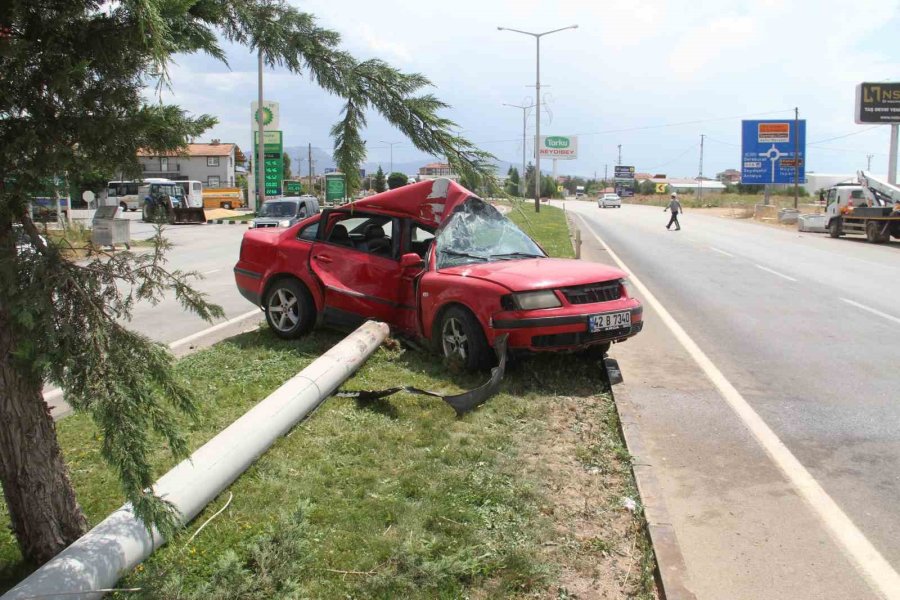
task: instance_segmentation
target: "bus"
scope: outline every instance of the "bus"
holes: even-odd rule
[[[139,195],[140,181],[110,181],[107,187],[107,198],[104,205],[109,206],[119,206],[123,212],[127,210],[135,211],[141,208],[142,200]]]

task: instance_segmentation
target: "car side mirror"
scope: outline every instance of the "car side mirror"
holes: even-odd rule
[[[414,268],[420,268],[424,266],[424,261],[418,254],[414,253],[408,253],[401,256],[400,261],[400,265],[402,269]]]

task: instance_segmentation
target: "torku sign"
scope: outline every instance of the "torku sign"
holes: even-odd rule
[[[577,159],[578,155],[578,151],[577,136],[542,136],[540,137],[538,146],[541,158],[559,159],[568,160]]]

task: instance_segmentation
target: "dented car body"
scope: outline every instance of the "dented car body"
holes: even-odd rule
[[[601,349],[639,333],[643,324],[641,303],[628,293],[624,273],[614,267],[574,260],[549,258],[541,247],[493,207],[453,181],[441,179],[406,186],[325,211],[284,230],[250,230],[245,234],[234,276],[241,294],[266,312],[267,322],[276,334],[287,339],[306,333],[317,323],[351,326],[370,318],[386,322],[400,335],[425,340],[450,359],[461,361],[467,368],[482,368],[493,360],[492,348],[499,337],[507,334],[507,347],[514,351],[574,351],[593,347]]]

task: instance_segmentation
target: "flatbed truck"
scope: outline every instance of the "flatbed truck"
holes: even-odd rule
[[[849,234],[864,235],[870,243],[886,243],[893,237],[900,240],[900,187],[881,180],[864,171],[858,171],[858,183],[838,184],[828,190],[826,212],[827,228],[831,237],[836,238]]]

